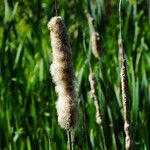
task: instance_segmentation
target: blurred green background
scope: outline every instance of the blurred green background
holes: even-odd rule
[[[54,0],[4,0],[0,0],[0,149],[5,150],[43,150],[67,149],[67,136],[65,131],[61,129],[57,122],[57,116],[55,106],[57,98],[49,71],[49,67],[51,63],[51,50],[49,32],[47,28],[47,24],[51,17],[55,15]],[[118,9],[119,1],[111,0],[58,0],[58,14],[62,16],[69,32],[71,45],[73,53],[73,62],[77,82],[78,100],[80,108],[80,123],[74,134],[74,149],[96,150],[100,149],[117,150],[125,149],[124,144],[125,136],[123,126],[124,122],[120,83],[120,67],[118,47],[119,25],[119,18]],[[130,94],[131,100],[131,119],[134,142],[136,150],[150,150],[150,54],[150,2],[145,0],[123,0],[122,11],[122,27],[125,44]],[[97,88],[103,119],[103,129],[95,122],[95,107],[90,92],[90,87],[88,79],[89,71],[88,60],[91,61],[93,71],[97,79]],[[98,61],[91,52],[91,32],[87,14],[90,14],[95,20],[95,29],[100,33],[101,46],[103,50],[103,57]]]

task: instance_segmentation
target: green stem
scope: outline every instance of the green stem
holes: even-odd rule
[[[71,135],[71,131],[69,131],[67,132],[68,140],[68,150],[72,150],[72,144]]]

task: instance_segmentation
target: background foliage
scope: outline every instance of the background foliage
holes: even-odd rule
[[[21,150],[42,149],[66,149],[67,139],[65,131],[60,128],[57,123],[57,116],[55,107],[55,103],[57,98],[49,71],[49,67],[51,63],[51,49],[47,24],[50,18],[55,15],[54,5],[54,1],[50,0],[35,0],[31,1],[27,0],[0,0],[0,80],[0,149],[16,149]],[[79,96],[78,100],[80,107],[80,123],[75,133],[74,145],[74,149],[108,149],[112,150],[119,149],[124,149],[123,112],[120,84],[120,66],[118,50],[119,21],[118,8],[118,1],[108,0],[86,0],[78,1],[60,0],[58,3],[58,13],[63,17],[69,32],[73,55],[73,60],[77,83],[77,88]],[[131,120],[135,145],[135,149],[146,150],[150,149],[150,93],[150,54],[149,50],[150,46],[150,28],[148,12],[150,11],[146,0],[124,0],[123,3],[122,15],[123,35],[125,42],[127,64],[130,94],[131,100]],[[95,108],[91,97],[88,77],[89,73],[88,60],[91,61],[92,67],[97,79],[97,87],[103,118],[103,129],[95,122]],[[91,52],[91,44],[90,40],[91,34],[87,14],[89,14],[96,20],[95,28],[100,33],[101,43],[103,50],[103,57],[99,60],[95,59]]]

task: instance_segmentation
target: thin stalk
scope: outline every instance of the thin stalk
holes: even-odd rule
[[[100,124],[100,129],[102,134],[103,142],[103,146],[104,150],[107,150],[106,146],[106,142],[104,134],[104,128],[102,124],[101,126]],[[101,123],[103,124],[103,122]]]
[[[54,0],[55,6],[55,15],[58,16],[58,11],[57,0]]]
[[[148,19],[150,25],[150,0],[147,0],[148,6],[148,18],[149,20]]]
[[[49,136],[48,141],[49,146],[48,144],[48,150],[51,150],[51,141]]]
[[[71,131],[69,131],[67,132],[68,140],[68,150],[72,150],[72,142],[71,135]]]

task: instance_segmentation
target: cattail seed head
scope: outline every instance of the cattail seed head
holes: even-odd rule
[[[95,90],[96,86],[96,80],[95,76],[91,73],[89,75],[89,79],[91,91],[92,97],[96,92],[96,88]]]
[[[102,55],[102,50],[100,44],[100,38],[99,33],[94,31],[92,34],[92,51],[94,55],[96,58],[100,59],[100,58]]]
[[[51,19],[48,24],[48,27],[50,31],[52,50],[52,63],[50,69],[53,81],[55,84],[55,89],[58,95],[58,99],[56,103],[56,107],[58,116],[58,122],[62,128],[63,128],[69,131],[73,129],[77,123],[79,116],[77,101],[76,102],[77,97],[75,89],[74,79],[74,75],[72,63],[72,54],[68,36],[66,27],[61,17],[60,16],[56,16]]]
[[[95,74],[90,73],[89,78],[90,86],[91,90],[91,94],[94,100],[94,104],[96,109],[96,120],[97,124],[101,124],[102,122],[102,120],[100,108],[100,104],[97,96],[96,89],[96,79],[94,75]]]
[[[124,57],[124,53],[123,49],[124,50],[122,46],[121,47],[122,51],[121,60],[121,78],[122,92],[123,104],[124,110],[124,114],[125,122],[124,126],[125,136],[126,134],[125,142],[126,150],[132,150],[133,148],[133,143],[131,131],[130,116],[130,100],[128,88],[128,80],[127,75],[126,62]]]

